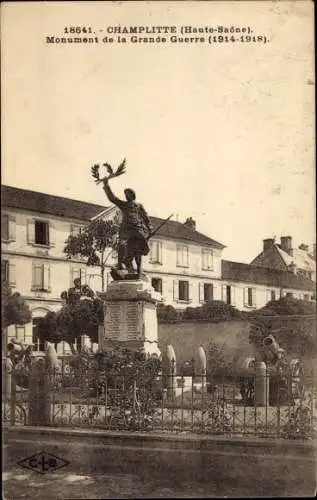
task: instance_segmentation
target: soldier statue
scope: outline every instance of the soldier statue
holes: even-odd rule
[[[142,204],[136,202],[136,196],[134,190],[130,188],[124,190],[126,200],[121,200],[115,196],[109,185],[109,180],[125,173],[125,159],[114,172],[111,166],[107,163],[103,164],[109,174],[101,179],[99,175],[99,165],[94,165],[91,169],[93,177],[96,183],[103,183],[103,188],[109,201],[114,204],[120,209],[122,216],[122,220],[119,231],[118,263],[116,269],[112,269],[111,275],[115,280],[132,278],[136,276],[141,277],[142,261],[142,257],[148,254],[150,250],[148,243],[149,239],[160,230],[160,228],[173,216],[171,215],[157,227],[154,232],[148,215]],[[133,264],[134,260],[136,264],[136,273]],[[124,271],[124,266],[127,271]]]
[[[132,189],[128,188],[124,190],[126,200],[121,200],[114,195],[109,185],[109,177],[103,180],[103,188],[110,202],[114,204],[121,210],[122,216],[122,220],[119,231],[119,237],[118,260],[117,269],[120,270],[124,269],[124,264],[129,274],[135,274],[133,263],[135,260],[137,275],[140,276],[141,272],[142,256],[149,254],[149,249],[148,240],[150,237],[153,229],[149,217],[142,204],[137,203],[135,193]]]

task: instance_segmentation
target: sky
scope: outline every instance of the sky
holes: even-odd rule
[[[292,2],[282,1],[228,2],[3,2],[1,15],[2,55],[2,184],[73,198],[99,204],[108,204],[101,187],[95,184],[89,171],[93,164],[107,162],[115,166],[127,158],[127,174],[112,181],[112,189],[121,197],[125,187],[132,187],[147,210],[153,216],[166,217],[173,213],[180,222],[191,216],[196,220],[197,229],[225,245],[224,258],[249,263],[262,249],[262,239],[291,234],[295,247],[302,243],[311,244],[315,241],[314,74],[313,53],[313,3],[305,0]],[[266,35],[269,43],[148,43],[46,44],[46,36],[61,36],[65,26],[90,26],[102,39],[107,26],[176,25],[179,34],[181,26],[251,26],[254,35]]]

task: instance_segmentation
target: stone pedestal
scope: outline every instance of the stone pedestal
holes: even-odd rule
[[[116,346],[132,349],[143,348],[149,354],[156,354],[160,357],[160,352],[158,346],[158,331],[157,324],[156,303],[162,300],[161,295],[154,290],[150,283],[145,279],[140,280],[130,280],[114,281],[109,284],[106,292],[99,295],[104,300],[105,308],[104,328],[99,330],[99,350],[103,351],[111,349]]]

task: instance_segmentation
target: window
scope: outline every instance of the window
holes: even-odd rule
[[[7,241],[9,238],[9,216],[6,214],[2,214],[1,219],[1,239]]]
[[[49,245],[49,226],[48,222],[45,222],[37,220],[35,222],[35,244],[42,245]]]
[[[213,250],[208,248],[203,248],[202,251],[202,269],[205,270],[212,270],[213,268]]]
[[[1,273],[2,281],[3,281],[13,287],[16,285],[16,279],[15,264],[12,263],[7,260],[2,260],[1,265]]]
[[[1,263],[1,276],[2,282],[8,283],[9,281],[9,261],[7,260],[2,260]]]
[[[276,299],[276,292],[275,290],[271,290],[270,300],[273,301],[277,300]]]
[[[208,283],[205,283],[204,286],[204,302],[212,302],[213,300],[213,285]]]
[[[43,327],[43,319],[40,317],[34,317],[32,321],[32,343],[33,343],[35,347],[35,351],[44,351],[45,343],[43,339],[42,331]]]
[[[199,300],[201,303],[212,302],[213,300],[213,284],[211,283],[200,283],[199,286]]]
[[[177,266],[186,267],[188,267],[189,263],[188,245],[177,245]]]
[[[180,280],[178,284],[178,296],[179,300],[185,301],[189,301],[189,282],[187,281],[182,281]]]
[[[24,342],[26,342],[25,327],[24,325],[16,325],[15,327],[16,333],[16,337],[19,341]]]
[[[291,292],[287,292],[286,295],[286,297],[288,297],[292,298],[293,297],[293,293]]]
[[[229,305],[234,305],[235,303],[235,288],[234,286],[226,285],[222,285],[222,300],[228,304]]]
[[[162,264],[162,242],[157,240],[152,240],[154,241],[150,242],[150,261],[151,263],[155,263]]]
[[[43,291],[50,291],[50,268],[49,264],[33,264],[33,273],[32,290]]]
[[[154,290],[160,293],[162,293],[162,279],[160,278],[152,278],[151,283]]]
[[[309,300],[310,297],[309,294],[304,294],[304,300]]]
[[[256,304],[256,289],[254,288],[249,287],[244,289],[244,304],[245,306],[254,307]]]
[[[16,221],[15,217],[7,214],[2,214],[1,217],[1,239],[4,241],[15,241],[15,235]]]
[[[226,303],[230,305],[232,301],[231,296],[231,287],[227,285],[226,288]]]

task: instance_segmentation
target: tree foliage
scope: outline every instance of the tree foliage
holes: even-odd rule
[[[14,324],[18,325],[22,325],[27,323],[31,321],[32,315],[28,305],[18,292],[12,293],[11,288],[6,283],[2,283],[2,323],[3,327],[7,327]]]
[[[264,337],[272,333],[278,342],[289,354],[298,356],[311,357],[317,355],[316,320],[316,305],[311,302],[295,299],[291,297],[284,297],[278,300],[270,302],[263,308],[253,312],[250,318],[254,326],[251,330],[250,335],[250,342],[254,345],[259,345],[262,341]]]
[[[98,342],[98,332],[99,326],[103,321],[103,303],[101,299],[95,296],[94,292],[86,285],[80,289],[72,288],[62,293],[62,297],[65,301],[63,307],[56,313],[49,312],[42,320],[39,326],[38,334],[41,339],[56,343],[63,341],[67,342],[70,346],[73,352],[75,351],[74,344],[81,336],[86,335],[90,338],[92,342]]]
[[[252,315],[258,316],[267,315],[277,315],[281,316],[294,315],[316,315],[316,304],[305,300],[301,300],[286,296],[281,298],[277,300],[268,302],[264,307],[252,313]]]
[[[79,257],[85,259],[87,266],[95,267],[99,267],[101,272],[102,286],[103,291],[105,282],[104,278],[105,270],[105,265],[113,250],[117,248],[117,243],[119,223],[118,215],[111,220],[106,220],[100,219],[92,221],[77,235],[69,235],[64,250],[64,252],[69,260],[74,257]]]

